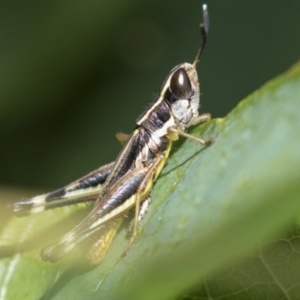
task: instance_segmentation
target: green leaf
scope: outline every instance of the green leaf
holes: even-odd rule
[[[299,137],[300,119],[300,64],[296,64],[291,70],[268,83],[243,101],[224,119],[216,119],[191,131],[195,135],[206,139],[215,135],[216,143],[204,149],[190,139],[176,143],[167,164],[152,190],[152,204],[147,215],[141,224],[141,232],[126,257],[121,257],[127,241],[126,226],[119,232],[104,262],[99,267],[82,269],[68,266],[68,258],[58,264],[45,263],[38,257],[38,249],[8,255],[0,262],[0,284],[2,288],[0,299],[41,299],[92,299],[174,299],[199,282],[194,294],[200,299],[247,299],[256,296],[263,299],[296,298],[299,279],[297,243],[299,236],[297,225],[291,226],[300,209],[300,141]],[[46,227],[51,228],[52,224],[62,220],[70,212],[63,210],[57,210],[24,219],[12,219],[2,231],[0,249],[14,242],[20,247],[29,238],[42,235]]]

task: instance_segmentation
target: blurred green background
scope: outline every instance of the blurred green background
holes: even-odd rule
[[[47,191],[69,182],[102,165],[115,159],[120,147],[113,135],[117,132],[131,132],[135,124],[135,120],[158,91],[162,82],[172,67],[180,63],[193,60],[200,41],[199,24],[202,20],[201,0],[163,0],[157,1],[141,0],[31,1],[4,1],[0,4],[0,185],[14,187],[32,187]],[[277,0],[207,0],[210,17],[210,28],[207,46],[198,67],[201,86],[201,112],[211,112],[213,117],[223,117],[243,98],[270,79],[283,72],[299,59],[300,47],[300,0],[281,1]]]

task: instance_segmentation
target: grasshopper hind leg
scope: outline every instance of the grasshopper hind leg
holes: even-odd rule
[[[136,192],[141,183],[149,171],[148,168],[140,168],[133,171],[122,177],[103,197],[98,199],[95,206],[88,216],[71,231],[65,235],[59,240],[48,246],[42,250],[41,255],[44,260],[54,262],[58,260],[68,253],[77,245],[91,236],[96,236],[96,232],[102,233],[106,237],[103,239],[111,239],[116,231],[117,225],[111,225],[116,220],[123,216],[128,210],[135,207],[136,201]],[[108,232],[106,232],[106,228],[108,228]]]
[[[110,163],[99,168],[91,172],[85,176],[61,188],[49,193],[40,195],[35,197],[14,203],[11,207],[12,210],[16,216],[21,217],[40,212],[50,209],[61,207],[73,204],[83,203],[96,200],[99,194],[102,189],[102,185],[104,184],[112,169],[114,163]]]
[[[165,159],[164,155],[158,155],[153,165],[149,169],[146,175],[139,185],[137,192],[137,197],[135,205],[135,216],[133,228],[130,239],[125,249],[126,254],[133,243],[137,235],[139,222],[143,219],[148,209],[151,199],[149,196],[149,194],[152,188],[154,181],[160,172],[164,164],[164,159]]]

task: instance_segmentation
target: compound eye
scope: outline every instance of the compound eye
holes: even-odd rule
[[[185,70],[181,68],[180,68],[173,74],[170,83],[170,89],[171,91],[177,99],[189,99],[192,93],[192,89],[190,80]]]

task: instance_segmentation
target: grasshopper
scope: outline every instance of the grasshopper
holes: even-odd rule
[[[135,209],[135,216],[132,234],[126,249],[132,244],[137,233],[138,224],[144,216],[148,208],[150,201],[149,195],[154,182],[159,175],[168,158],[173,141],[177,140],[180,136],[194,140],[205,146],[213,143],[213,138],[206,140],[195,137],[185,132],[187,127],[209,120],[210,114],[198,115],[200,88],[196,68],[198,62],[206,43],[209,21],[207,6],[203,4],[203,15],[204,23],[200,25],[202,40],[193,63],[182,63],[173,68],[168,75],[162,85],[160,92],[136,121],[136,128],[130,136],[125,136],[126,142],[115,162],[103,166],[68,185],[55,191],[18,202],[13,205],[13,211],[18,216],[23,216],[62,206],[90,201],[95,201],[94,207],[84,220],[58,241],[42,249],[41,255],[44,260],[54,262],[60,259],[85,239],[97,233],[98,240],[92,246],[87,255],[92,264],[97,264],[101,262],[123,220],[124,215],[131,209]],[[118,138],[124,140],[124,136]]]

